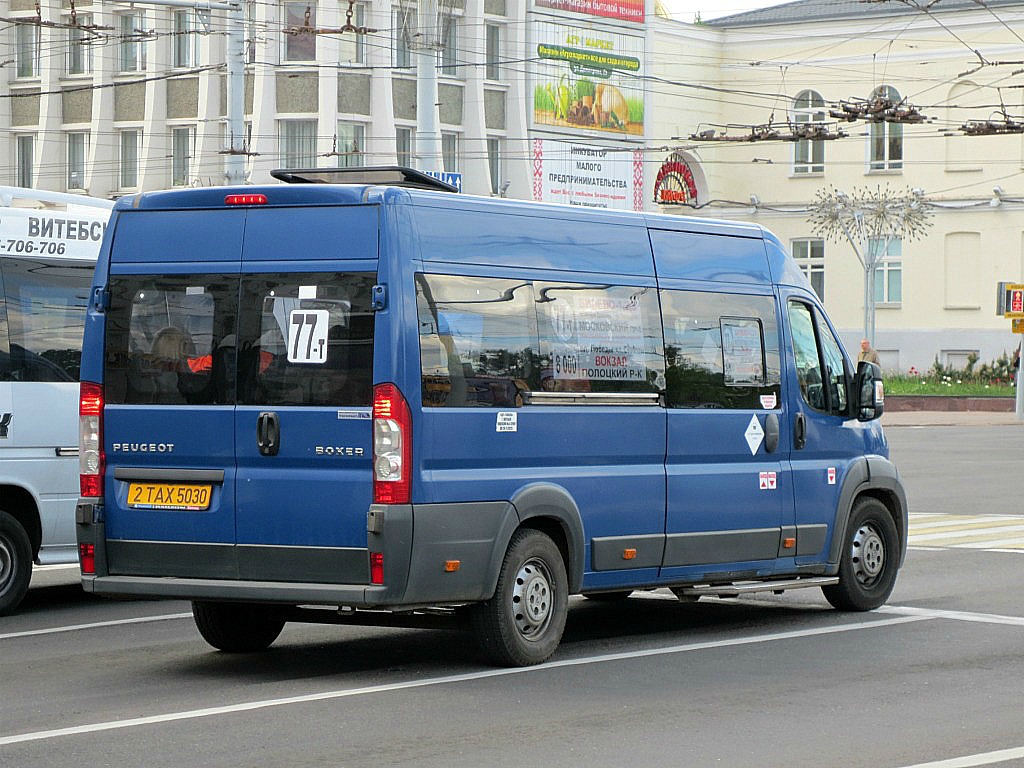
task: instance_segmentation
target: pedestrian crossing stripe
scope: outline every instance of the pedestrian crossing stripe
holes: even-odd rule
[[[1024,515],[957,515],[935,514],[911,514],[908,544],[911,548],[933,549],[955,548],[1015,552],[1024,552]]]

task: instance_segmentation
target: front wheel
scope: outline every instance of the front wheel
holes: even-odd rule
[[[27,592],[31,578],[32,564],[32,547],[28,536],[21,524],[12,515],[0,510],[0,616],[10,613],[19,605]]]
[[[471,615],[472,629],[483,652],[493,662],[504,665],[527,666],[540,663],[549,658],[559,644],[566,623],[568,600],[568,583],[563,558],[559,549],[549,537],[535,530],[521,529],[512,538],[501,568],[495,592],[491,599],[472,607]]]
[[[865,496],[855,504],[846,530],[840,558],[839,583],[822,588],[825,597],[836,609],[859,611],[873,610],[884,604],[893,590],[899,565],[899,540],[896,526],[888,509],[877,499]]]
[[[286,621],[272,616],[270,607],[254,605],[194,601],[192,605],[194,620],[201,635],[210,645],[225,652],[246,653],[265,650],[277,639]]]

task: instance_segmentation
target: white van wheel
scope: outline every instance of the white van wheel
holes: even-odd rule
[[[265,650],[277,639],[286,621],[273,617],[270,606],[194,601],[192,607],[195,623],[202,637],[212,646],[222,651],[236,653],[247,653]]]
[[[549,537],[535,530],[522,529],[513,536],[501,568],[494,596],[489,600],[473,607],[471,612],[473,629],[481,649],[490,660],[500,664],[526,666],[540,663],[549,658],[560,642],[567,615],[568,595],[567,577],[561,552]]]
[[[855,504],[846,531],[840,556],[839,583],[821,588],[829,604],[841,610],[865,611],[874,609],[885,603],[894,587],[899,563],[899,544],[898,533],[889,510],[877,499],[865,496]]]
[[[6,615],[15,609],[23,599],[28,589],[31,577],[32,565],[32,548],[27,534],[18,521],[6,512],[0,510],[0,615]]]

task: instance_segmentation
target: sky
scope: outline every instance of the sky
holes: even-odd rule
[[[677,20],[690,23],[694,22],[694,14],[699,11],[703,20],[708,20],[737,13],[779,5],[790,0],[664,0],[665,4]]]

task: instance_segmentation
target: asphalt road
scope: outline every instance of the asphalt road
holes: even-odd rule
[[[439,766],[784,766],[909,767],[951,768],[969,765],[1024,766],[1024,641],[1024,552],[914,547],[887,608],[863,615],[831,610],[816,589],[758,598],[677,603],[667,591],[646,594],[615,605],[573,599],[565,639],[551,663],[526,670],[497,669],[478,663],[471,640],[458,632],[290,625],[268,654],[238,657],[214,652],[198,637],[184,602],[105,601],[80,593],[72,570],[40,570],[21,613],[0,620],[0,767],[122,766]],[[976,516],[997,509],[1011,515],[1020,502],[1024,427],[890,428],[889,438],[909,490],[912,510]]]

